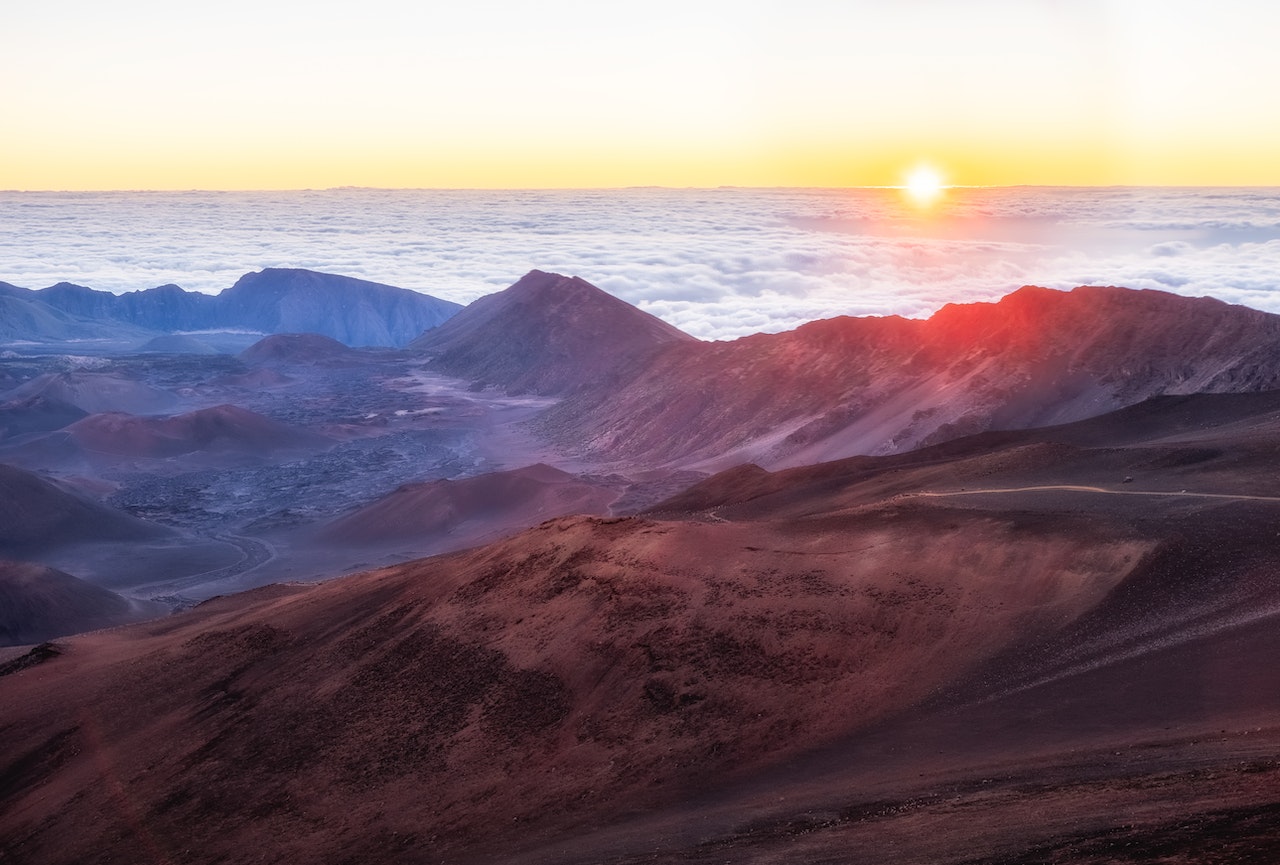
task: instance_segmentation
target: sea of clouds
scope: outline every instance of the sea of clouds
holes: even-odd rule
[[[778,189],[542,191],[323,190],[298,192],[52,193],[0,192],[0,281],[37,289],[63,280],[119,293],[173,282],[188,289],[217,293],[247,272],[267,267],[301,267],[389,283],[464,303],[507,286],[533,267],[579,276],[703,339],[721,339],[791,328],[806,321],[838,315],[895,314],[924,317],[948,302],[992,301],[1026,283],[1065,289],[1084,284],[1120,285],[1211,297],[1280,313],[1280,189],[1030,188],[952,189],[933,208],[917,209],[896,189]]]

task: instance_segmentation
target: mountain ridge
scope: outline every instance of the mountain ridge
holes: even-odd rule
[[[743,461],[774,467],[820,462],[852,455],[894,453],[989,429],[1029,427],[1070,421],[1103,413],[1161,393],[1249,391],[1280,388],[1280,316],[1204,298],[1186,298],[1157,291],[1085,286],[1070,292],[1026,286],[994,303],[950,305],[921,321],[894,317],[840,317],[812,322],[780,334],[759,334],[724,343],[698,343],[669,347],[616,387],[592,387],[551,408],[536,422],[545,435],[577,452],[599,458],[719,469]]]
[[[352,346],[399,347],[451,317],[463,306],[418,292],[356,278],[295,268],[267,268],[242,275],[235,284],[215,295],[185,290],[173,284],[118,295],[67,282],[32,291],[5,284],[0,292],[0,310],[12,306],[0,320],[22,318],[25,326],[13,332],[0,328],[0,338],[64,340],[89,337],[127,339],[141,343],[159,334],[209,330],[249,330],[260,333],[316,332]]]

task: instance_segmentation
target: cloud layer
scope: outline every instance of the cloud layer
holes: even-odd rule
[[[1280,313],[1280,189],[1074,189],[952,189],[943,203],[928,214],[912,210],[895,190],[792,190],[420,191],[342,190],[277,193],[0,193],[0,280],[35,289],[64,280],[118,292],[175,283],[189,289],[217,292],[248,271],[270,266],[312,268],[398,285],[464,303],[507,286],[532,267],[578,275],[702,338],[719,339],[790,328],[812,319],[845,314],[927,315],[946,303],[994,299],[1026,283],[1066,288],[1082,284],[1108,284],[1204,295]]]

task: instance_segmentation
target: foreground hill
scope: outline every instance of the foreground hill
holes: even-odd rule
[[[400,346],[451,317],[462,306],[421,293],[354,278],[299,269],[269,268],[243,276],[231,287],[216,295],[185,291],[174,284],[119,295],[65,282],[35,292],[6,285],[0,295],[0,339],[45,342],[112,338],[128,346],[140,345],[156,335],[194,331],[247,331],[255,333],[308,332],[324,334],[352,346]]]
[[[965,439],[922,452],[776,472],[740,468],[642,518],[561,518],[491,546],[311,586],[281,586],[214,600],[165,622],[70,639],[55,658],[0,678],[0,720],[6,731],[0,806],[0,850],[16,861],[92,863],[123,860],[508,863],[874,861],[883,863],[1264,861],[1276,847],[1280,692],[1276,520],[1280,515],[1280,403],[1247,394],[1166,399],[1058,430]]]
[[[588,385],[598,388],[613,386],[621,376],[631,373],[663,347],[696,342],[692,337],[581,279],[533,270],[506,290],[480,298],[443,325],[420,336],[409,347],[431,356],[431,367],[449,375],[469,379],[482,386],[495,385],[511,393],[564,394]]]
[[[651,464],[674,463],[723,467],[747,460],[768,466],[807,464],[860,453],[893,453],[989,429],[1041,426],[1096,415],[1163,393],[1258,391],[1280,386],[1280,317],[1204,298],[1193,299],[1151,291],[1087,287],[1068,292],[1026,287],[996,302],[946,306],[927,321],[890,318],[841,318],[814,322],[787,333],[758,335],[725,343],[694,343],[671,346],[625,382],[579,394],[549,411],[540,425],[547,434],[568,446],[600,457]]]

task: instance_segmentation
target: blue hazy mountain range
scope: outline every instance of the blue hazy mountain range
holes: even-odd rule
[[[222,345],[234,333],[246,344],[261,334],[308,332],[328,336],[350,346],[402,346],[453,316],[462,306],[422,293],[349,277],[298,269],[266,269],[244,275],[231,287],[216,295],[187,291],[173,284],[119,295],[65,282],[36,291],[0,282],[0,342],[15,344],[111,343],[110,348],[142,348],[163,334],[199,334],[202,340]]]

